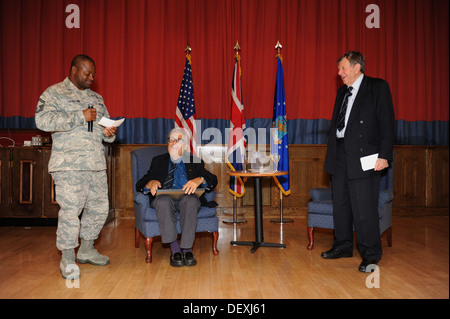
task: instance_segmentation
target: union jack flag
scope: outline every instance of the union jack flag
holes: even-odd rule
[[[183,77],[180,90],[179,95],[176,111],[175,126],[184,129],[190,141],[190,151],[193,155],[197,155],[197,147],[196,142],[197,138],[196,133],[195,109],[194,92],[191,65],[190,57],[189,53],[186,57],[186,60]]]
[[[244,106],[242,100],[241,83],[240,79],[241,75],[240,60],[239,54],[236,54],[231,93],[232,98],[230,126],[230,133],[227,152],[227,165],[234,171],[239,171],[243,169],[243,156],[246,152],[246,141],[243,135],[243,130],[245,130]],[[237,197],[242,197],[245,193],[244,183],[240,177],[230,176],[230,192]]]

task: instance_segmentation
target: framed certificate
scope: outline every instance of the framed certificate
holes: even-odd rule
[[[164,195],[168,195],[175,199],[179,199],[183,197],[185,195],[185,191],[181,189],[158,189],[155,196]],[[195,191],[194,195],[195,194],[199,197],[204,193],[205,189],[199,188]]]

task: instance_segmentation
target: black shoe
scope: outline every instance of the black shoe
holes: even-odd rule
[[[376,259],[368,258],[364,258],[361,263],[358,270],[361,272],[367,273],[374,272],[378,266],[377,265],[378,261],[374,260]]]
[[[193,266],[197,264],[197,262],[192,252],[189,251],[184,254],[184,265],[187,266]]]
[[[345,252],[340,250],[336,248],[333,248],[328,251],[324,252],[321,253],[321,256],[326,259],[334,259],[351,257],[353,256],[352,252]]]
[[[170,265],[174,267],[183,267],[184,265],[183,256],[181,252],[176,252],[175,254],[171,254],[170,259]]]

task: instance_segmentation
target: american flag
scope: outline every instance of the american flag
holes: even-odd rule
[[[239,171],[243,169],[243,156],[246,151],[246,141],[243,135],[243,131],[245,128],[244,108],[242,100],[241,83],[240,79],[241,75],[240,62],[240,57],[237,53],[235,60],[235,62],[231,94],[232,98],[230,126],[230,134],[227,152],[227,165],[234,171]],[[237,197],[242,197],[245,193],[244,183],[240,177],[236,177],[230,176],[230,192]]]
[[[197,148],[196,141],[197,139],[196,132],[195,109],[194,92],[191,66],[190,55],[187,55],[186,60],[183,77],[180,90],[179,95],[176,111],[175,126],[184,129],[190,141],[190,152],[195,155],[197,155]]]

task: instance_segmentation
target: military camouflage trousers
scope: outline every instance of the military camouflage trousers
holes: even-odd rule
[[[109,208],[107,178],[106,171],[101,171],[60,171],[51,173],[54,180],[55,186],[56,200],[60,207],[58,218],[57,236],[56,245],[59,250],[70,249],[78,246],[78,236],[85,240],[96,240],[107,218]],[[82,212],[81,221],[79,217]]]

